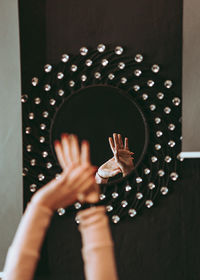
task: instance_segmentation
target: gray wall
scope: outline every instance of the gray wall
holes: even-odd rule
[[[199,17],[200,9],[200,0],[184,0],[183,27],[183,88],[183,125],[182,129],[183,133],[183,143],[182,152],[194,152],[198,151],[197,157],[200,157],[200,15]]]
[[[22,179],[21,175],[22,163],[22,153],[21,124],[21,110],[20,97],[21,93],[20,84],[20,67],[19,44],[18,15],[18,0],[0,0],[0,271],[2,271],[7,251],[15,232],[21,216],[22,210]]]

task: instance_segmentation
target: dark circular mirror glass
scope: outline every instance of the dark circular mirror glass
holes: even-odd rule
[[[51,127],[51,144],[54,155],[55,155],[52,143],[57,139],[60,139],[61,133],[69,133],[76,134],[80,140],[86,139],[90,142],[91,160],[93,164],[99,167],[114,156],[109,144],[108,137],[112,137],[113,133],[121,134],[123,140],[127,136],[129,144],[129,150],[134,152],[134,167],[136,168],[141,161],[146,151],[148,140],[148,131],[146,122],[143,114],[140,108],[125,91],[111,86],[96,85],[84,88],[72,94],[62,103],[54,117]],[[116,178],[120,178],[119,174]]]

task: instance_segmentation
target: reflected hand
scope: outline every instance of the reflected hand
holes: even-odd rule
[[[102,165],[100,167],[98,170],[98,175],[103,178],[106,179],[110,178],[108,177],[113,177],[118,174],[122,172],[121,171],[117,163],[114,158],[115,157],[113,157]]]
[[[131,156],[135,153],[129,151],[128,143],[128,139],[126,136],[124,140],[124,145],[123,143],[121,134],[113,133],[113,138],[111,137],[109,137],[109,142],[112,152],[113,152],[115,161],[123,174],[123,176],[125,176],[131,172],[134,168],[133,161],[133,157]]]

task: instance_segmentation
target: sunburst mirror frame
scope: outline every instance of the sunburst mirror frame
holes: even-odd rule
[[[100,204],[104,204],[112,222],[117,223],[123,218],[128,216],[133,219],[143,208],[151,208],[160,198],[170,192],[172,183],[178,179],[177,169],[182,159],[179,154],[181,149],[181,99],[172,80],[164,78],[162,74],[162,67],[154,63],[146,63],[143,54],[137,54],[133,57],[127,54],[122,46],[111,47],[100,43],[94,50],[82,46],[78,55],[63,54],[60,61],[57,65],[45,64],[43,74],[39,77],[33,77],[29,92],[22,95],[21,99],[23,106],[23,122],[24,166],[23,170],[24,182],[24,193],[31,198],[32,194],[53,178],[58,177],[61,169],[53,155],[50,143],[51,138],[50,133],[52,120],[61,105],[69,96],[74,94],[81,89],[91,86],[100,85],[116,87],[129,96],[141,109],[148,123],[149,131],[149,138],[147,150],[138,166],[128,176],[108,185],[101,185]],[[75,212],[88,206],[77,202],[67,209],[59,208],[57,212],[61,216],[68,212]]]

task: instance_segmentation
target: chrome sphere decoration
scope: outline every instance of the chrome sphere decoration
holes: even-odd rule
[[[148,79],[147,84],[149,87],[153,87],[155,83],[153,80],[149,80]]]
[[[168,192],[169,191],[167,187],[166,186],[162,186],[164,187],[161,187],[160,192],[163,194],[161,195],[166,195]]]
[[[31,152],[32,150],[32,144],[31,146],[30,144],[26,146],[26,148],[27,152]]]
[[[73,64],[71,66],[71,70],[72,72],[76,72],[78,68],[77,65]]]
[[[130,217],[134,217],[137,213],[135,209],[129,209],[129,211],[128,212]]]
[[[52,69],[52,65],[48,64],[47,63],[44,67],[44,71],[47,73],[51,72]]]
[[[156,131],[156,135],[158,138],[162,136],[163,134],[163,132],[161,131]]]
[[[149,168],[145,168],[144,170],[144,174],[147,175],[151,172]]]
[[[125,68],[125,63],[123,62],[119,62],[118,64],[118,68],[122,70]]]
[[[36,159],[31,159],[30,161],[30,165],[33,166],[37,165],[36,164]]]
[[[101,77],[101,73],[100,72],[96,72],[95,71],[94,76],[96,79],[100,79]]]
[[[87,59],[85,62],[86,66],[90,67],[92,64],[93,63],[91,59]]]
[[[50,91],[51,89],[51,85],[49,84],[45,84],[44,87],[45,92],[46,91]]]
[[[159,65],[156,64],[152,65],[151,69],[153,71],[151,72],[158,73],[160,69]]]
[[[160,124],[161,122],[161,118],[160,117],[156,117],[154,120],[156,124]]]
[[[45,141],[45,137],[43,136],[42,135],[39,139],[40,144],[41,143],[44,143]]]
[[[44,173],[43,175],[42,173],[38,175],[38,179],[39,181],[43,181],[45,178]]]
[[[81,78],[81,79],[84,83],[87,79],[87,76],[86,75],[82,75]]]
[[[120,46],[116,46],[115,49],[115,54],[118,55],[122,55],[123,51],[123,48]]]
[[[157,97],[160,101],[161,100],[164,98],[164,94],[161,92],[160,91],[157,95]]]
[[[174,97],[172,100],[172,101],[175,106],[179,106],[181,101],[179,97]]]
[[[136,198],[139,200],[143,198],[143,194],[139,192],[136,194]]]
[[[157,162],[158,158],[156,156],[152,156],[151,159],[151,160],[153,163]]]
[[[168,128],[171,132],[172,131],[175,129],[175,125],[172,123],[171,122],[168,126]]]
[[[134,72],[134,75],[138,77],[141,76],[142,72],[140,69],[136,69]]]
[[[154,183],[153,182],[149,182],[151,183],[148,183],[148,188],[151,190],[155,188],[156,187]]]
[[[163,171],[162,169],[158,171],[158,175],[161,177],[165,175],[164,169]]]
[[[178,174],[176,172],[172,172],[170,175],[170,178],[174,181],[176,181],[178,178]]]
[[[32,111],[30,114],[29,112],[28,118],[31,120],[35,119],[34,118],[34,113]]]
[[[59,89],[58,91],[58,95],[62,97],[64,94],[65,93],[63,89]]]
[[[22,103],[26,103],[28,99],[28,96],[29,95],[25,94],[21,96],[21,101]]]
[[[129,185],[127,185],[126,184],[125,189],[127,192],[131,190],[133,188]]]
[[[148,208],[151,208],[153,205],[153,201],[151,200],[147,200],[145,203]]]
[[[164,82],[164,86],[169,89],[170,88],[171,88],[173,84],[171,80],[167,80]]]
[[[107,59],[102,59],[101,63],[103,67],[107,66],[109,62]]]
[[[46,164],[46,168],[49,169],[52,167],[52,163],[51,162],[47,162]]]
[[[81,47],[80,49],[80,53],[82,56],[86,56],[88,52],[88,49],[85,47]]]
[[[46,128],[46,124],[42,123],[40,125],[40,129],[43,130],[47,129]]]
[[[155,104],[151,104],[149,107],[151,111],[157,110],[156,109],[156,105]]]
[[[121,79],[121,83],[124,84],[127,82],[127,78],[126,77],[122,77]]]
[[[141,177],[137,177],[136,179],[136,183],[138,183],[138,184],[142,182],[143,181]]]
[[[69,86],[72,87],[74,87],[75,83],[73,80],[70,80],[69,82]]]
[[[62,78],[63,80],[64,74],[62,72],[58,72],[57,74],[57,78],[61,80]]]
[[[31,127],[26,127],[25,129],[25,133],[28,134],[32,133],[31,132]]]
[[[134,85],[133,88],[133,90],[137,92],[138,91],[140,90],[140,86],[138,85]]]
[[[109,79],[112,80],[116,77],[115,76],[113,73],[110,73],[108,76]]]
[[[37,185],[35,184],[31,184],[30,186],[30,190],[31,192],[35,192],[37,188]]]
[[[135,60],[137,63],[141,63],[143,60],[143,56],[140,54],[136,54],[135,59]]]
[[[34,99],[35,103],[36,105],[37,103],[37,105],[41,103],[41,99],[38,97],[37,97]]]
[[[100,200],[104,200],[106,198],[105,194],[100,194],[99,198]]]
[[[164,160],[166,161],[164,162],[170,163],[172,159],[168,154],[167,157],[166,155]]]
[[[97,47],[98,52],[103,53],[105,51],[106,47],[104,44],[99,44]]]
[[[111,205],[107,205],[106,208],[107,212],[111,212],[113,210],[113,206]]]
[[[171,108],[167,106],[167,107],[164,108],[164,111],[166,114],[170,114],[171,112]]]
[[[120,195],[116,192],[114,192],[113,191],[112,196],[114,199],[118,197]]]
[[[58,208],[57,211],[58,215],[61,216],[65,214],[65,209],[63,208]]]
[[[124,199],[121,203],[121,205],[124,209],[128,204],[129,203],[125,200]]]
[[[117,215],[113,215],[112,218],[113,223],[115,223],[115,224],[119,222],[120,221],[120,217]]]
[[[65,63],[68,62],[69,58],[69,55],[67,54],[62,54],[61,59],[61,61]]]
[[[39,81],[40,80],[36,77],[33,77],[32,80],[32,84],[33,86],[37,86]]]
[[[48,118],[49,114],[48,111],[44,111],[42,114],[42,115],[44,118]]]
[[[148,95],[146,93],[142,94],[142,96],[143,100],[147,100],[148,99]]]

